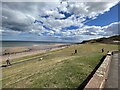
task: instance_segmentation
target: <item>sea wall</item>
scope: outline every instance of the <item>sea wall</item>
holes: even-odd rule
[[[103,62],[97,70],[93,76],[90,80],[85,87],[85,89],[83,90],[86,90],[90,88],[96,88],[100,90],[103,88],[104,88],[105,82],[107,80],[109,68],[112,56],[113,52],[109,52]]]

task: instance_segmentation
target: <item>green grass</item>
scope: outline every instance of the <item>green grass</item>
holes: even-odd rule
[[[9,67],[3,68],[3,77],[2,84],[4,88],[14,88],[18,87],[25,88],[41,88],[45,87],[56,88],[54,87],[60,88],[64,88],[69,87],[74,88],[79,86],[86,78],[99,62],[102,57],[108,52],[106,51],[115,50],[119,47],[117,45],[107,44],[100,44],[96,43],[94,44],[90,44],[74,45],[60,50],[52,51],[47,52],[49,53],[38,54],[34,56],[30,57],[29,57],[26,59],[22,58],[20,59],[14,60],[14,62],[18,62],[18,60],[26,60],[30,58],[36,59],[30,62],[27,62],[15,65]],[[41,57],[44,56],[42,61],[39,61],[39,59],[34,57]],[[105,48],[105,52],[103,53],[101,53],[101,48]],[[75,49],[79,50],[78,51],[78,53],[73,55]]]
[[[42,77],[40,77],[36,79],[34,77],[35,82],[34,80],[33,85],[30,86],[35,87],[60,87],[64,88],[67,87],[71,88],[74,87],[74,88],[79,86],[84,80],[93,69],[94,67],[98,62],[101,58],[101,55],[96,56],[98,57],[95,56],[89,57],[84,57],[72,58],[64,61],[63,63],[56,65],[58,68],[53,69],[45,74],[44,73],[44,77],[40,78]],[[90,61],[88,63],[88,58],[89,58]]]

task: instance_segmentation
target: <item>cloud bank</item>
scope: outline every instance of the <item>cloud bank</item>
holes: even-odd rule
[[[85,22],[88,22],[95,19],[100,15],[105,13],[106,12],[110,11],[110,9],[118,3],[118,1],[114,2],[82,2],[72,2],[62,1],[60,2],[3,2],[1,7],[2,9],[2,26],[0,26],[0,30],[2,33],[3,39],[10,39],[9,37],[11,36],[11,40],[17,39],[20,40],[29,40],[29,38],[33,38],[30,40],[43,40],[68,41],[74,41],[78,42],[83,40],[86,39],[95,38],[105,36],[109,36],[118,34],[118,26],[120,23],[120,22],[116,22],[109,24],[111,25],[103,26],[91,26],[85,25]]]

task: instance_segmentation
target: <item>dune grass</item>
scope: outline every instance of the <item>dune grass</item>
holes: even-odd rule
[[[3,67],[2,73],[3,71],[3,77],[2,82],[3,88],[41,88],[45,87],[50,88],[67,88],[65,87],[75,88],[79,86],[85,79],[95,67],[99,62],[102,57],[107,53],[107,51],[113,50],[117,50],[118,48],[118,46],[117,45],[107,44],[102,44],[96,43],[94,44],[89,44],[73,45],[69,47],[62,49],[54,51],[50,51],[42,54],[38,54],[34,56],[30,57],[27,57],[14,60],[14,62],[17,62],[21,60],[26,60],[30,58],[33,58],[34,60],[29,62],[25,62],[20,64],[18,64],[4,68]],[[105,52],[103,53],[101,53],[101,48],[105,48]],[[75,49],[79,50],[77,54],[73,54]],[[39,58],[39,57],[43,57],[43,60],[39,60]],[[38,57],[38,58],[34,58],[37,57]]]

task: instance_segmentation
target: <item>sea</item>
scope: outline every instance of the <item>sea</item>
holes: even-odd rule
[[[72,44],[68,42],[56,42],[42,41],[2,41],[1,43],[2,47],[23,47],[36,46],[41,46],[50,45],[59,44],[63,44],[67,45],[68,44]]]

